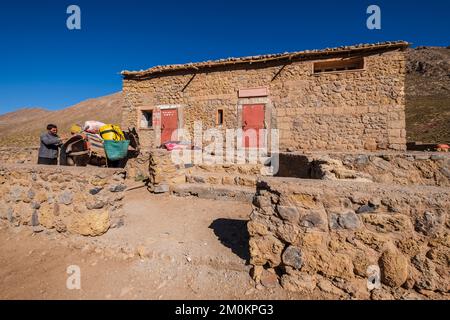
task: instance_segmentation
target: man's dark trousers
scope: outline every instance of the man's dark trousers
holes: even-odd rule
[[[50,158],[38,157],[38,164],[47,165],[57,165],[57,158]]]

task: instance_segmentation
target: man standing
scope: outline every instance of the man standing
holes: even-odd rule
[[[62,141],[57,134],[57,126],[50,123],[47,127],[47,132],[40,135],[40,147],[38,157],[38,164],[51,165],[57,165],[58,152],[58,148],[62,145]]]

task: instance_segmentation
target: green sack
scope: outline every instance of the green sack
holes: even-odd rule
[[[131,141],[127,140],[121,141],[108,140],[104,140],[104,147],[106,155],[108,159],[109,160],[114,161],[122,159],[126,157],[128,152],[128,147]]]

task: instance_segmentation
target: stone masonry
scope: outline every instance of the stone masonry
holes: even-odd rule
[[[276,176],[283,177],[293,177],[307,179],[340,180],[347,180],[373,182],[389,184],[412,185],[424,185],[450,187],[450,153],[410,152],[383,152],[345,153],[322,153],[318,152],[298,153],[279,153],[279,169]]]
[[[40,232],[46,229],[53,229],[60,233],[68,233],[86,236],[98,236],[105,233],[111,228],[119,227],[124,224],[124,216],[122,210],[125,188],[125,172],[121,169],[66,167],[23,165],[1,165],[0,170],[0,192],[3,196],[0,200],[0,219],[7,221],[12,226],[18,226],[22,225],[32,227],[35,232]]]
[[[224,123],[219,129],[242,128],[241,106],[245,104],[260,103],[265,105],[265,128],[279,129],[280,139],[280,150],[329,150],[344,151],[367,150],[406,150],[405,113],[405,59],[403,51],[409,44],[402,42],[395,42],[274,55],[222,60],[202,63],[156,67],[140,72],[123,72],[123,85],[124,105],[122,113],[122,127],[138,127],[142,146],[147,148],[158,147],[160,124],[154,122],[153,128],[140,128],[140,110],[153,110],[155,119],[160,108],[169,106],[178,109],[178,127],[193,131],[194,121],[202,121],[204,128],[216,127],[216,111],[221,108],[224,113]],[[337,60],[351,57],[364,58],[364,69],[317,73],[313,71],[314,62]],[[257,88],[268,93],[255,97],[240,97],[239,90]]]
[[[258,283],[269,286],[277,281],[287,290],[306,293],[319,292],[331,294],[336,298],[379,299],[449,299],[450,275],[449,263],[450,249],[449,234],[450,188],[423,186],[405,186],[342,181],[305,180],[293,178],[264,178],[259,181],[257,194],[254,199],[254,207],[249,223],[251,263],[254,267],[253,276]],[[378,270],[378,280],[375,273],[373,284],[377,287],[367,286],[371,270]]]

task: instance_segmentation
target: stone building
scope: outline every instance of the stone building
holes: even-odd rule
[[[159,146],[162,142],[170,140],[172,132],[179,127],[192,131],[195,121],[202,121],[204,128],[241,128],[245,131],[251,129],[279,129],[280,150],[307,151],[406,150],[405,113],[405,62],[404,51],[408,46],[407,42],[400,41],[278,54],[265,55],[177,65],[157,66],[144,71],[122,71],[124,103],[121,126],[138,128],[142,146],[150,148]]]

